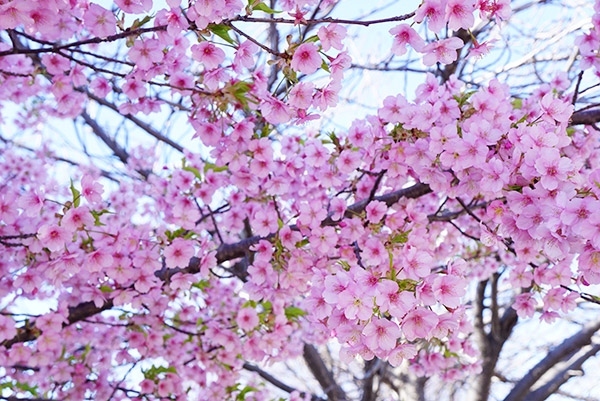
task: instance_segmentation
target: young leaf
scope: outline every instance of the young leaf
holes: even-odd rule
[[[234,44],[235,42],[229,35],[229,31],[232,29],[228,26],[223,24],[209,24],[208,26],[208,30],[209,30],[214,34],[231,44]]]
[[[285,308],[284,312],[286,317],[289,321],[296,320],[300,317],[305,316],[307,313],[303,310],[295,306],[290,306]]]
[[[274,14],[281,13],[281,11],[276,11],[271,8],[264,3],[265,2],[261,2],[253,6],[253,11],[261,11],[268,14]]]
[[[72,200],[74,207],[78,207],[80,204],[81,199],[81,195],[80,191],[76,189],[73,183],[73,181],[71,178],[70,183],[70,189],[72,194],[73,200]]]

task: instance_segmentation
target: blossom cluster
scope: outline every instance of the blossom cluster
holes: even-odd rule
[[[84,0],[52,0],[37,4],[15,0],[0,4],[0,26],[17,39],[0,43],[1,102],[26,105],[17,125],[23,129],[40,126],[50,117],[83,118],[99,138],[103,129],[89,123],[88,104],[110,107],[129,123],[146,130],[142,116],[162,117],[163,111],[184,112],[193,131],[178,166],[153,169],[155,149],[133,149],[119,153],[125,174],[116,177],[96,166],[71,169],[72,181],[62,182],[53,176],[62,157],[45,147],[31,151],[6,140],[0,151],[0,367],[17,390],[50,398],[182,399],[192,392],[199,399],[233,399],[240,394],[246,363],[271,363],[301,356],[304,343],[321,344],[334,338],[341,343],[341,360],[381,358],[394,366],[410,363],[419,375],[440,374],[450,380],[478,371],[480,365],[472,340],[472,315],[466,302],[471,284],[505,270],[516,294],[514,307],[520,317],[532,316],[538,309],[548,322],[573,309],[577,295],[570,287],[600,284],[600,198],[599,131],[591,126],[579,129],[568,126],[574,109],[567,79],[557,79],[522,98],[513,97],[509,87],[494,79],[473,90],[454,76],[442,82],[430,72],[411,99],[401,94],[384,98],[376,114],[352,121],[344,132],[296,132],[336,105],[352,60],[346,48],[347,27],[341,21],[320,20],[314,37],[289,37],[284,49],[272,49],[237,26],[273,12],[265,3],[234,0],[167,1],[154,15],[153,0],[116,0],[112,9]],[[400,58],[411,49],[421,55],[425,67],[456,62],[465,44],[457,32],[468,32],[477,19],[504,21],[511,17],[508,0],[425,0],[392,30],[392,53]],[[288,0],[276,2],[296,26],[305,24],[316,7],[332,7],[336,1]],[[594,29],[579,40],[583,68],[596,65],[598,15],[594,16]],[[50,305],[48,312],[30,316],[20,312],[19,305],[32,301]],[[269,399],[268,391],[248,386],[258,399]],[[138,378],[121,373],[131,368],[142,373]],[[414,27],[426,28],[434,39],[429,40]],[[158,140],[169,143],[160,132],[148,129]],[[125,15],[141,17],[127,27]],[[109,138],[104,142],[118,150],[119,143]],[[269,83],[270,76],[282,81],[277,87]],[[268,68],[256,63],[270,57]]]

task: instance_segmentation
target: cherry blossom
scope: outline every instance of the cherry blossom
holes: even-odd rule
[[[457,54],[457,50],[462,48],[464,44],[460,38],[453,37],[428,44],[422,50],[425,54],[423,58],[423,62],[426,66],[430,66],[438,62],[444,64],[449,64],[456,60],[458,56]]]
[[[314,43],[303,43],[296,48],[293,55],[291,63],[291,67],[296,70],[305,74],[311,74],[318,70],[322,64],[322,60],[319,55],[317,47]]]
[[[0,4],[0,24],[5,30],[0,49],[1,106],[3,123],[20,131],[0,140],[0,362],[7,394],[23,399],[27,387],[50,399],[183,399],[242,399],[249,393],[257,400],[272,399],[269,375],[260,371],[305,354],[309,348],[337,340],[342,361],[379,359],[373,365],[406,368],[415,374],[459,381],[483,366],[476,344],[475,288],[502,289],[506,315],[554,321],[573,311],[581,299],[597,302],[588,285],[600,283],[600,161],[597,128],[587,118],[596,108],[586,108],[579,94],[592,90],[599,66],[600,2],[596,2],[595,15],[575,43],[582,58],[570,61],[587,75],[578,82],[571,73],[554,74],[527,94],[479,73],[487,61],[478,58],[497,44],[474,24],[500,29],[511,15],[509,0],[423,0],[405,15],[366,21],[338,19],[334,1],[284,0],[271,11],[265,2],[115,0],[112,5],[86,1],[53,1],[37,5],[15,0]],[[374,24],[389,33],[387,63],[418,71],[402,95],[391,85],[366,115],[343,112],[358,66],[353,29],[371,30]],[[47,128],[71,125],[80,147],[77,152],[56,145]],[[20,308],[31,301],[48,307],[34,317]],[[291,399],[320,397],[299,386],[289,391]],[[290,27],[289,36],[270,37],[285,27]],[[351,101],[370,100],[358,93]],[[471,70],[478,80],[464,80]],[[480,301],[484,310],[496,305]]]

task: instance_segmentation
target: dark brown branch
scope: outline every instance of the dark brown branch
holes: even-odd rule
[[[373,200],[384,202],[389,207],[393,205],[403,198],[415,199],[428,194],[432,192],[431,188],[426,184],[418,183],[413,186],[395,191],[382,195],[374,197]],[[347,208],[344,217],[347,218],[351,218],[361,213],[366,207],[370,201],[369,198],[355,203]],[[323,226],[330,226],[338,224],[329,216],[320,224]]]
[[[149,124],[132,115],[123,116],[145,131],[149,134],[156,139],[169,145],[178,151],[183,153],[184,147],[173,141],[156,130]],[[109,108],[115,112],[120,114],[119,110],[114,104],[96,96],[89,91],[85,91],[86,95],[98,103]]]
[[[92,130],[96,136],[104,142],[119,159],[123,164],[127,164],[129,156],[126,150],[119,146],[115,140],[111,138],[106,132],[94,119],[89,116],[85,110],[80,114],[86,123]]]
[[[583,347],[590,344],[592,336],[600,329],[600,318],[596,322],[589,323],[571,337],[567,338],[560,344],[553,349],[524,376],[513,388],[503,401],[522,401],[526,399],[525,397],[530,393],[533,387],[541,377],[558,363],[569,359]]]
[[[312,25],[326,23],[334,23],[363,26],[367,27],[371,25],[385,23],[405,21],[413,17],[416,13],[412,12],[404,15],[380,19],[368,20],[361,21],[357,20],[340,19],[329,17],[299,21],[294,19],[278,18],[265,18],[246,16],[240,16],[224,21],[226,23],[235,21],[250,22],[284,24],[299,25]]]
[[[321,386],[323,390],[327,395],[329,401],[343,401],[347,400],[346,394],[336,381],[331,371],[328,369],[323,360],[314,346],[309,344],[305,344],[303,350],[303,356],[309,369]]]
[[[580,111],[574,112],[572,116],[570,121],[570,125],[593,125],[600,122],[600,107],[595,109],[591,109]]]
[[[485,290],[489,281],[479,282],[477,289],[476,309],[475,326],[478,337],[478,344],[481,352],[482,362],[482,371],[475,379],[474,393],[471,399],[479,401],[487,401],[491,390],[491,382],[500,353],[505,343],[510,336],[518,320],[518,316],[513,308],[507,308],[499,319],[499,310],[492,311],[492,317],[495,321],[491,321],[491,329],[486,332],[483,317]],[[497,302],[492,302],[491,308],[498,308]]]
[[[111,309],[114,305],[112,299],[108,299],[99,308],[91,301],[82,303],[75,306],[69,307],[69,312],[68,321],[62,325],[65,327],[95,315],[103,311]],[[32,341],[38,338],[41,332],[35,325],[34,322],[28,322],[26,325],[17,329],[17,335],[10,340],[6,340],[0,344],[8,349],[12,347],[13,344]]]
[[[365,361],[364,368],[365,375],[362,386],[363,390],[361,401],[375,401],[376,395],[373,387],[374,383],[374,379],[375,375],[373,371],[377,366],[380,361],[377,357],[372,359],[373,360]]]
[[[0,57],[16,54],[38,54],[56,52],[60,50],[67,50],[71,48],[83,46],[83,45],[105,43],[112,42],[132,36],[138,36],[145,33],[163,31],[168,27],[164,25],[148,28],[128,29],[121,33],[109,36],[105,38],[96,37],[79,41],[67,43],[62,45],[57,45],[46,42],[47,44],[52,46],[46,47],[42,47],[37,49],[23,48],[13,48],[13,49],[0,52]],[[26,37],[32,41],[32,37],[21,32],[15,31],[18,34]],[[35,40],[39,43],[41,41]]]
[[[542,401],[547,399],[551,395],[557,392],[558,389],[566,382],[572,378],[583,375],[582,365],[590,358],[597,354],[600,350],[600,344],[595,344],[593,345],[588,345],[582,349],[583,353],[575,361],[559,371],[547,383],[528,394],[524,400],[527,401]]]
[[[246,370],[257,373],[260,377],[264,379],[278,388],[288,393],[291,393],[298,390],[284,383],[272,375],[255,365],[250,364],[246,362],[243,364],[243,368]],[[324,401],[323,399],[313,394],[311,397],[311,401]],[[300,396],[304,398],[305,393],[300,392]]]

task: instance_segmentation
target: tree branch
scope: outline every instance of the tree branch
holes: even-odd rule
[[[524,376],[513,388],[503,401],[523,401],[536,383],[541,377],[558,363],[569,359],[583,347],[591,343],[591,338],[600,328],[600,318],[596,321],[585,325],[581,330],[565,340],[553,349]]]
[[[570,125],[593,125],[600,122],[600,107],[595,109],[588,109],[574,112],[572,116],[570,121]]]
[[[280,389],[288,393],[291,393],[298,390],[284,383],[272,375],[256,366],[246,362],[243,364],[243,368],[246,370],[257,373],[259,376]],[[311,396],[311,401],[323,401],[323,399],[313,394]],[[305,393],[300,392],[300,396],[303,398],[305,395]]]
[[[92,118],[89,115],[85,110],[80,114],[86,123],[91,128],[95,135],[105,143],[119,159],[123,164],[127,164],[129,156],[126,150],[119,146],[115,140],[109,137],[109,136],[99,124]]]
[[[363,26],[367,27],[371,25],[378,24],[404,21],[411,18],[415,15],[415,11],[404,15],[380,19],[368,20],[361,21],[357,20],[340,19],[329,17],[319,18],[315,19],[301,20],[281,18],[264,18],[248,16],[240,16],[223,21],[224,24],[237,21],[259,23],[302,25],[306,25],[306,26],[325,23],[334,23]]]
[[[328,400],[333,401],[343,401],[347,400],[346,394],[335,380],[331,371],[326,366],[314,345],[305,344],[303,350],[303,356],[309,369],[317,380],[328,397]]]
[[[178,151],[183,153],[184,149],[181,145],[175,142],[169,138],[163,135],[155,129],[149,124],[130,114],[122,117],[127,119],[145,131],[149,134],[156,139],[169,145]],[[91,99],[92,99],[98,103],[109,108],[115,112],[120,114],[119,110],[114,104],[109,102],[102,98],[96,96],[85,89],[84,93]]]
[[[542,401],[547,399],[551,395],[555,393],[565,382],[574,377],[580,376],[584,373],[581,368],[583,364],[591,357],[597,354],[600,350],[600,344],[596,344],[592,345],[589,345],[583,348],[579,354],[583,354],[570,364],[564,368],[559,370],[547,383],[531,392],[525,397],[525,401]]]
[[[111,309],[114,305],[113,300],[108,298],[100,307],[96,306],[94,302],[91,301],[82,303],[75,306],[69,307],[69,312],[68,321],[62,325],[65,327],[95,315],[103,311]],[[11,348],[13,344],[32,341],[38,338],[42,331],[36,327],[34,322],[29,322],[24,326],[17,329],[17,335],[11,339],[3,341],[0,345],[6,347],[6,349]]]

